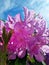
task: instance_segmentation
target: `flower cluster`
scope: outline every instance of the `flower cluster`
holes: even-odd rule
[[[44,55],[46,55],[46,53],[49,53],[49,29],[46,28],[46,23],[42,16],[39,14],[37,14],[32,10],[29,11],[26,7],[24,9],[25,17],[24,21],[22,20],[20,14],[18,14],[14,17],[10,16],[9,15],[6,22],[4,22],[0,20],[0,47],[3,46],[4,41],[2,37],[3,29],[4,26],[5,28],[7,33],[9,33],[10,30],[14,31],[12,33],[12,35],[9,41],[8,42],[6,49],[7,49],[8,59],[16,59],[17,55],[19,58],[23,58],[25,55],[27,50],[27,54],[32,58],[34,57],[37,59],[35,60],[42,61],[44,60]]]

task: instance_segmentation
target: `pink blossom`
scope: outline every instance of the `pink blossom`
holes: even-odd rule
[[[39,14],[37,14],[32,10],[29,11],[26,7],[24,8],[25,18],[23,22],[20,15],[21,14],[17,14],[15,17],[9,16],[8,15],[7,21],[5,23],[5,27],[7,32],[8,32],[12,29],[13,31],[12,35],[8,43],[7,47],[8,59],[16,59],[17,55],[19,58],[23,58],[25,56],[26,52],[27,49],[27,54],[31,55],[29,56],[33,58],[33,56],[37,59],[35,60],[42,61],[44,60],[44,55],[43,57],[44,54],[40,51],[42,51],[41,47],[42,49],[45,44],[46,46],[48,42],[49,44],[49,37],[48,39],[49,33],[48,29],[46,32],[47,27],[46,29],[46,23],[42,16]],[[2,30],[2,27],[1,28]]]
[[[3,30],[2,32],[2,30],[4,26],[4,23],[1,19],[0,22],[0,37],[2,37]]]

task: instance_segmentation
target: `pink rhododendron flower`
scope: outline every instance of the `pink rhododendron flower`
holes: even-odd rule
[[[26,7],[24,8],[25,18],[23,22],[20,16],[20,14],[18,14],[14,17],[8,16],[7,20],[3,26],[5,26],[6,31],[9,32],[12,28],[13,32],[12,35],[9,41],[8,42],[7,47],[8,59],[16,59],[17,55],[19,58],[23,58],[26,54],[26,50],[27,52],[27,53],[32,59],[33,57],[33,56],[37,59],[35,60],[42,61],[44,60],[44,55],[43,57],[44,53],[43,52],[45,51],[41,52],[45,47],[45,45],[49,44],[49,30],[47,30],[46,25],[46,23],[42,16],[39,14],[37,14],[32,10],[29,11]],[[47,46],[46,45],[45,53],[47,53],[46,48],[47,50]],[[2,27],[1,28],[2,30]]]
[[[18,22],[19,23],[16,23],[15,27],[14,32],[8,44],[8,50],[10,51],[11,50],[13,55],[14,52],[14,55],[19,55],[17,56],[21,58],[24,57],[26,53],[26,49],[27,39],[27,35],[28,35],[25,29],[24,28],[23,24]],[[12,51],[12,49],[13,49],[13,50]],[[9,51],[9,53],[10,53],[10,52]]]
[[[16,22],[21,22],[20,15],[21,14],[18,14],[14,17],[8,15],[7,20],[5,23],[6,30],[9,32],[11,29],[14,29],[14,24],[15,26]]]
[[[49,46],[47,45],[42,46],[41,48],[44,53],[45,56],[47,52],[48,54],[49,52]]]
[[[35,56],[38,61],[43,61],[44,58],[41,52],[40,49],[44,45],[46,44],[45,37],[42,36],[45,30],[46,25],[44,19],[40,17],[39,15],[36,16],[36,15],[34,11],[28,11],[28,9],[27,8],[24,8],[25,9],[25,19],[24,19],[24,22],[22,22],[22,20],[18,17],[20,20],[18,21],[18,22],[15,23],[15,25],[14,25],[14,32],[8,44],[8,50],[10,54],[12,53],[12,57],[14,57],[15,55],[18,55],[18,57],[22,58],[22,57],[24,57],[26,53],[26,49],[29,55],[32,56],[32,57]],[[19,21],[21,21],[19,22]],[[10,52],[10,51],[12,51]],[[38,57],[39,56],[39,57]],[[16,58],[16,57],[15,58]]]
[[[30,30],[34,30],[32,29],[36,30],[38,36],[39,35],[43,34],[44,30],[45,32],[46,23],[44,19],[42,17],[42,15],[41,17],[38,13],[38,15],[33,11],[32,10],[30,11],[29,12],[27,8],[24,8],[25,12],[25,20],[24,20],[30,29]],[[31,32],[34,33],[34,32],[35,31]]]
[[[4,26],[4,22],[0,20],[0,37],[2,37],[3,30],[2,32],[2,30]]]

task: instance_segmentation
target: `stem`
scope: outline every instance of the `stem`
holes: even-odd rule
[[[43,60],[42,63],[43,65],[47,65],[46,64]]]
[[[6,65],[6,55],[7,54],[3,53],[2,54],[0,57],[0,65]]]
[[[0,65],[6,65],[6,51],[4,50],[5,51],[0,51]]]
[[[3,59],[0,60],[0,65],[6,65],[6,61]]]

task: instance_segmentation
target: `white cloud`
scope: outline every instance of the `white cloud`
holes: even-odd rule
[[[40,0],[40,1],[39,0],[30,0],[28,1],[28,0],[25,1],[25,0],[3,0],[3,2],[2,1],[0,1],[0,17],[4,17],[4,14],[3,13],[15,7],[17,7],[19,8],[19,7],[27,6],[28,8],[33,9],[38,13],[40,12],[44,17],[47,20],[47,24],[49,24],[48,20],[49,21],[49,0]],[[18,7],[18,6],[20,6]]]
[[[3,15],[5,14],[3,13],[7,11],[8,13],[8,9],[9,10],[15,7],[16,6],[17,6],[16,2],[15,1],[17,0],[2,0],[4,1],[1,0],[0,3],[0,19],[4,19],[6,16],[7,15]]]
[[[5,1],[1,3],[4,5],[1,6],[0,4],[1,9],[0,7],[0,14],[1,14],[5,11],[11,9],[15,6],[16,6],[15,1],[11,0],[3,0]]]

